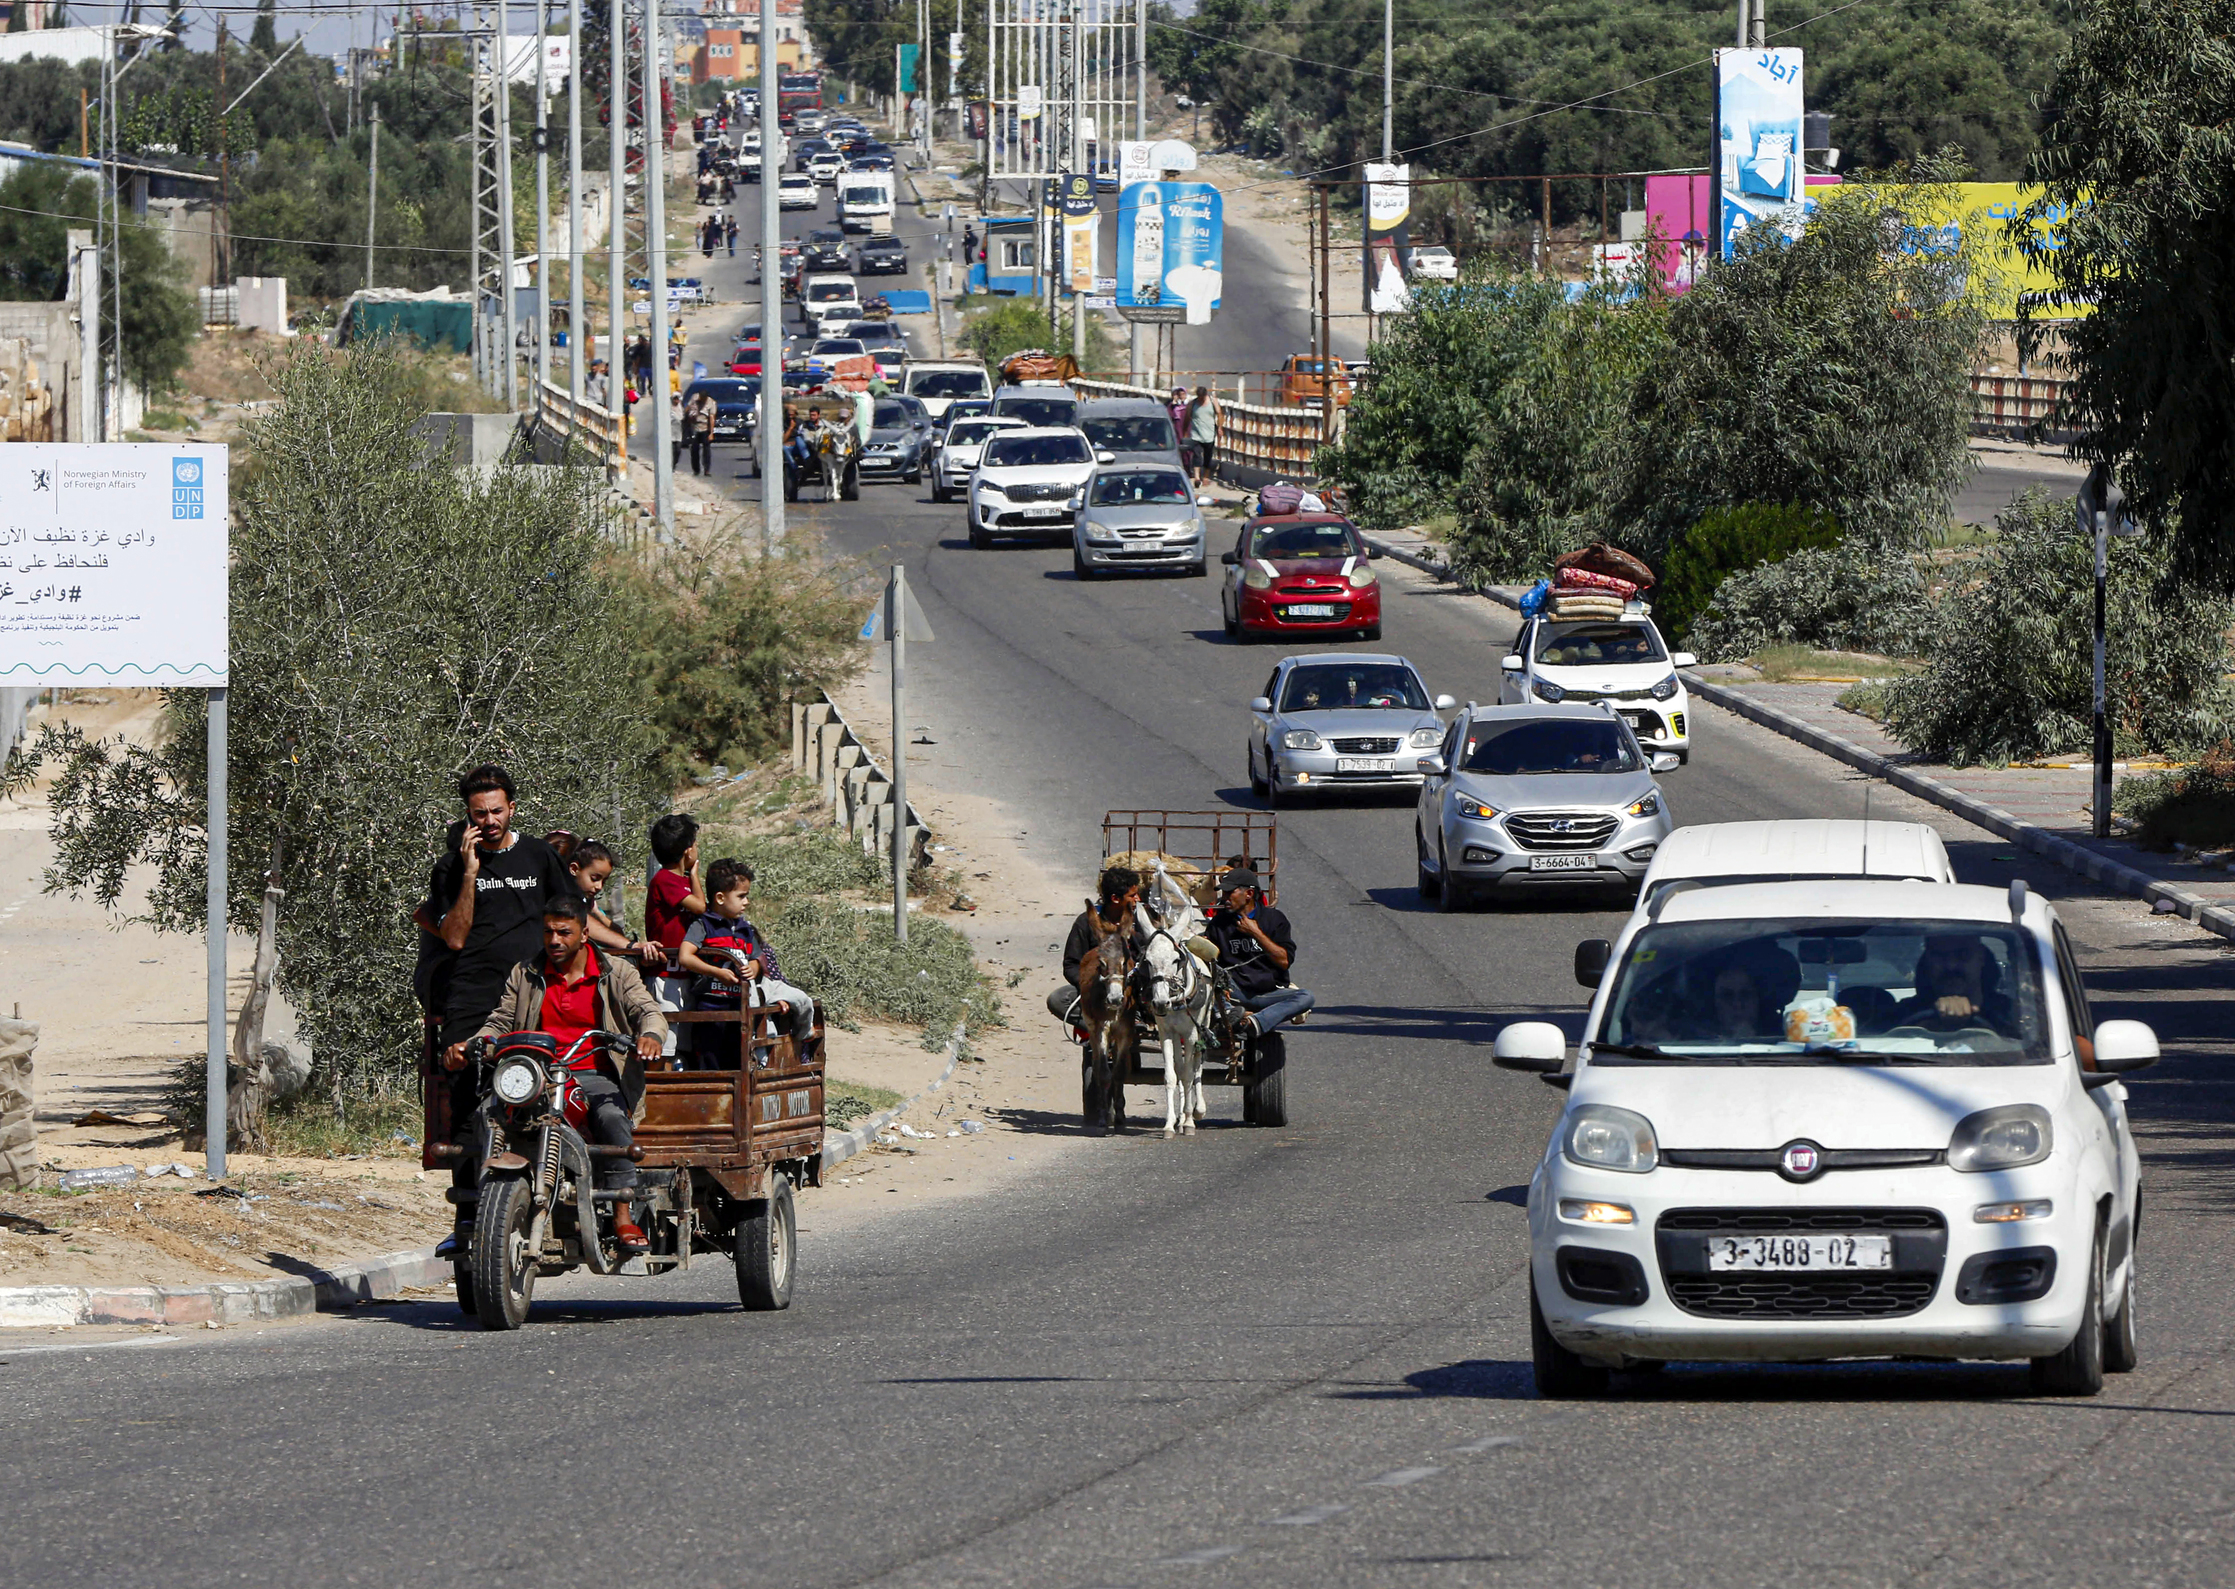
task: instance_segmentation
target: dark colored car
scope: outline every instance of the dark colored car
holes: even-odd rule
[[[905,245],[896,237],[878,236],[865,241],[859,246],[856,273],[860,275],[879,274],[904,274],[909,267]]]
[[[815,228],[807,233],[802,252],[804,267],[809,272],[851,273],[851,263],[843,230],[832,228]]]
[[[803,172],[807,170],[810,158],[814,155],[832,150],[835,146],[825,138],[815,137],[797,140],[790,146],[793,157],[793,170]]]
[[[701,379],[690,383],[683,394],[686,405],[693,396],[703,393],[713,397],[718,406],[712,437],[718,441],[744,441],[750,439],[760,386],[758,377]]]
[[[870,438],[860,461],[861,475],[896,475],[910,485],[921,481],[933,434],[930,416],[919,401],[901,395],[876,398],[872,410]]]
[[[895,159],[891,153],[873,151],[856,155],[849,160],[847,170],[851,172],[892,172],[895,168]]]

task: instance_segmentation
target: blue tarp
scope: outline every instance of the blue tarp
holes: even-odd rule
[[[921,290],[888,290],[881,293],[886,300],[892,312],[896,314],[927,314],[932,312],[932,301],[930,292]]]

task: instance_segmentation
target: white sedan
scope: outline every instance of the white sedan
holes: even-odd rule
[[[820,196],[816,182],[812,177],[798,173],[789,173],[779,177],[778,188],[779,207],[783,210],[813,210],[819,206]]]
[[[1440,244],[1413,249],[1412,254],[1412,274],[1417,279],[1457,280],[1458,261],[1450,249]]]
[[[1885,881],[1741,885],[1674,893],[1631,919],[1618,942],[1579,945],[1576,977],[1597,989],[1574,1071],[1566,1074],[1560,1029],[1538,1021],[1508,1024],[1494,1042],[1498,1065],[1541,1072],[1569,1094],[1529,1193],[1533,1359],[1540,1395],[1595,1395],[1613,1371],[1694,1360],[1793,1361],[1898,1357],[2030,1361],[2036,1391],[2085,1395],[2134,1365],[2138,1167],[2120,1076],[2156,1061],[2155,1033],[2135,1020],[2094,1021],[2070,945],[2049,903],[2024,889]]]

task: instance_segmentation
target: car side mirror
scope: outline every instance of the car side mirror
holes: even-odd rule
[[[1606,940],[1587,940],[1577,944],[1574,953],[1573,969],[1576,982],[1581,986],[1596,990],[1603,979],[1611,958],[1611,943]]]
[[[1501,659],[1500,667],[1504,671],[1521,671],[1524,666],[1523,659],[1517,655],[1508,655]]]
[[[1457,705],[1455,698],[1448,694],[1440,694],[1435,697],[1433,703],[1433,709],[1439,712],[1452,709]]]
[[[1559,1072],[1566,1060],[1566,1041],[1559,1027],[1549,1022],[1522,1021],[1510,1023],[1500,1029],[1493,1043],[1493,1063],[1501,1068],[1544,1074]]]
[[[1448,766],[1440,755],[1422,756],[1417,760],[1416,767],[1419,772],[1428,777],[1442,777],[1448,774]]]
[[[1681,758],[1673,752],[1660,751],[1652,753],[1649,759],[1650,770],[1656,774],[1676,771],[1682,764]]]
[[[1252,699],[1249,704],[1249,708],[1252,712],[1268,714],[1272,711],[1272,703],[1268,697],[1261,695]]]
[[[1116,457],[1114,453],[1107,451],[1100,451],[1096,454],[1098,463],[1106,465],[1116,462]]]
[[[2096,1071],[2115,1075],[2146,1068],[2156,1063],[2160,1056],[2159,1042],[2153,1029],[2145,1023],[2128,1019],[2115,1019],[2098,1023],[2093,1036],[2094,1060]]]
[[[1367,560],[1380,560],[1386,555],[1383,551],[1375,547],[1369,546],[1366,552]]]
[[[1219,562],[1224,566],[1237,566],[1239,562],[1239,555],[1231,550],[1220,554]]]
[[[1197,495],[1195,504],[1199,507],[1208,507],[1214,505],[1212,498],[1207,495]],[[1231,554],[1229,554],[1229,560],[1231,560]]]
[[[1681,669],[1696,666],[1698,661],[1696,654],[1688,652],[1677,652],[1672,654],[1670,659],[1672,667]]]

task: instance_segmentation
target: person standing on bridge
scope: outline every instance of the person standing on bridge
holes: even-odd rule
[[[1197,486],[1204,486],[1216,473],[1215,445],[1217,437],[1218,407],[1216,400],[1206,385],[1198,385],[1192,403],[1188,406],[1186,436],[1193,448]]]

